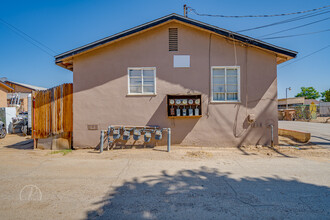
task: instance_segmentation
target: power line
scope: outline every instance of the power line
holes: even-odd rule
[[[278,68],[282,68],[297,62],[301,61],[301,60],[313,55],[330,47],[330,44],[322,48],[307,55],[295,60],[292,62],[287,64],[280,67]]]
[[[330,29],[327,29],[325,30],[313,32],[304,33],[300,34],[291,35],[281,36],[273,37],[263,38],[259,38],[262,40],[276,39],[281,38],[286,38],[300,36],[315,34],[319,33],[326,32],[330,31]]]
[[[195,14],[199,16],[219,17],[226,18],[244,18],[261,17],[270,17],[285,16],[299,14],[301,14],[315,11],[330,7],[330,5],[327,5],[325,6],[313,9],[303,11],[288,13],[275,14],[269,15],[240,15],[242,16],[235,15],[231,16],[225,15],[220,15],[202,14],[197,12],[197,10],[192,8],[188,6],[187,9],[189,9],[189,12],[193,12]]]
[[[279,31],[278,31],[268,34],[260,36],[257,38],[267,37],[265,36],[273,35],[275,34],[284,32],[296,29],[310,25],[320,22],[330,19],[330,17],[323,19],[312,22],[305,24],[301,25],[291,28],[286,29]]]
[[[269,27],[281,24],[283,24],[300,20],[312,17],[317,16],[328,13],[330,13],[330,11],[329,10],[324,12],[324,9],[322,13],[318,12],[314,12],[309,14],[303,15],[293,18],[287,19],[277,22],[269,24],[256,27],[247,29],[245,29],[237,31],[235,32],[240,32],[238,33],[254,30]]]
[[[29,35],[11,24],[0,18],[0,22],[2,22],[4,24],[15,33],[27,41],[40,49],[44,52],[53,57],[55,53],[56,55],[57,53],[57,52],[53,50],[44,44],[39,41],[35,39]],[[45,48],[52,52],[53,54],[49,53],[47,50],[43,49]],[[41,45],[42,47],[39,46]],[[42,48],[43,46],[44,48]]]

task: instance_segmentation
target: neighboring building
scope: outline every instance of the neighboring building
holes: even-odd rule
[[[318,100],[312,99],[305,99],[305,97],[293,97],[295,98],[282,99],[278,99],[278,109],[286,109],[286,104],[288,104],[288,108],[291,109],[297,106],[306,105],[310,105],[312,103],[316,104],[314,105],[319,105],[320,102]]]
[[[10,86],[1,81],[0,82],[0,107],[7,107],[7,94],[15,90]]]
[[[295,57],[298,53],[268,43],[175,14],[172,14],[59,55],[55,57],[57,65],[73,71],[73,145],[78,148],[95,147],[99,142],[100,129],[106,129],[110,125],[158,125],[163,128],[171,127],[173,144],[208,146],[238,146],[252,144],[270,144],[271,138],[270,124],[274,126],[274,140],[277,144],[277,65]],[[176,116],[176,110],[179,106],[181,115],[184,110],[194,109],[195,116]],[[191,100],[191,104],[182,106],[182,100]],[[173,104],[172,100],[180,100],[180,105]],[[256,118],[254,123],[249,123],[248,119]],[[88,130],[89,127],[98,128],[97,130]],[[202,101],[200,106],[196,100]]]
[[[324,116],[330,116],[330,102],[321,102],[319,103],[320,109],[320,116],[326,117]]]
[[[1,78],[0,81],[1,83],[6,85],[12,89],[7,93],[6,98],[6,103],[4,107],[17,107],[17,103],[20,106],[18,110],[21,112],[25,112],[28,111],[28,106],[27,99],[28,95],[32,93],[33,91],[42,90],[46,90],[46,88],[30,85],[16,82],[7,80],[7,78]]]

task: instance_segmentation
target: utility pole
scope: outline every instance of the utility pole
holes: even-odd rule
[[[287,91],[292,89],[291,88],[291,87],[287,88],[286,89],[286,109],[288,109],[288,102]]]
[[[183,7],[184,11],[184,17],[187,17],[187,7],[185,3]]]

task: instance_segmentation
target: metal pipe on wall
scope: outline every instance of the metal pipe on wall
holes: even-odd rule
[[[101,130],[100,141],[100,153],[104,152],[103,151],[104,137],[104,130]]]
[[[274,128],[272,127],[274,127],[271,123],[270,128],[271,126],[271,147],[274,147],[274,131],[273,133]]]
[[[170,152],[171,142],[171,128],[168,128],[167,131],[167,152]]]

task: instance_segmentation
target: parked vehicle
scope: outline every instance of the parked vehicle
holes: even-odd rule
[[[5,137],[7,133],[5,125],[1,120],[0,123],[0,139],[6,138]]]

